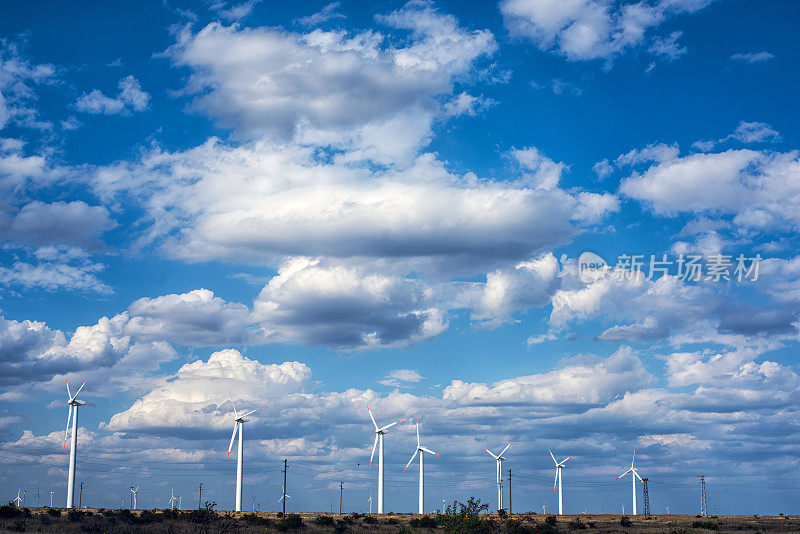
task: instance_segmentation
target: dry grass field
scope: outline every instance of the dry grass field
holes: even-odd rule
[[[509,518],[486,514],[459,513],[420,516],[413,514],[327,514],[311,513],[289,514],[283,519],[278,513],[248,512],[144,510],[140,511],[91,509],[69,512],[63,509],[3,507],[0,511],[0,532],[89,533],[248,533],[291,532],[324,533],[341,532],[364,533],[370,532],[389,533],[435,532],[465,534],[476,533],[550,533],[562,532],[611,533],[667,533],[680,534],[717,532],[722,533],[787,533],[800,531],[800,516],[714,516],[706,518],[684,515],[654,516],[650,518],[613,515],[577,515],[556,517],[537,514],[519,514]]]

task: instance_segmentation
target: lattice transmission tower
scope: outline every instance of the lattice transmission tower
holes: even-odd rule
[[[643,513],[645,517],[650,517],[651,513],[650,512],[650,508],[648,488],[648,478],[642,478],[643,486]]]

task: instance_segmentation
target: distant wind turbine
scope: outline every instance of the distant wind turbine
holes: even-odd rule
[[[19,488],[17,496],[13,501],[18,508],[22,506],[21,490]]]
[[[55,492],[53,491],[51,491],[50,494],[50,506],[52,509],[53,505],[53,497]]]
[[[384,464],[383,460],[384,456],[383,450],[383,436],[391,427],[402,421],[401,419],[382,427],[378,427],[369,407],[367,406],[368,411],[375,428],[376,435],[368,468],[370,470],[376,447],[379,445],[379,457],[378,462],[379,466],[378,483],[378,508],[377,513],[381,514],[383,513],[384,491]]]
[[[237,413],[234,402],[230,400],[233,405],[235,419],[233,431],[228,450],[228,459],[230,456],[231,450],[238,431],[239,436],[238,445],[237,470],[235,511],[241,511],[242,503],[242,489],[243,467],[243,424],[248,421],[246,417],[259,409],[257,408],[246,413],[241,416]]]
[[[78,418],[78,408],[86,403],[77,399],[77,396],[86,384],[86,379],[73,396],[68,385],[68,380],[66,380],[66,387],[68,394],[68,405],[69,409],[65,435],[64,448],[66,448],[67,439],[69,435],[70,427],[70,420],[72,420],[72,427],[71,444],[69,461],[68,484],[66,508],[73,508],[75,476],[77,440]]]
[[[291,499],[293,497],[289,496],[291,495],[285,494],[285,490],[283,484],[282,487],[282,496],[276,501],[279,503],[281,503],[284,499],[284,494],[287,499]]]
[[[131,484],[130,490],[132,494],[132,500],[133,510],[137,510],[137,496],[139,488],[139,486],[138,486],[134,488]]]
[[[404,469],[404,473],[413,461],[415,457],[419,454],[419,501],[418,514],[424,514],[424,466],[423,457],[425,452],[438,456],[439,454],[425,447],[421,446],[420,440],[418,418],[416,420],[417,447],[409,462]]]
[[[171,490],[171,497],[169,501],[170,507],[170,508],[174,510],[175,509],[175,505],[178,501],[178,498],[174,496],[174,490]]]
[[[639,478],[640,482],[642,479],[638,473],[638,469],[634,467],[635,457],[635,449],[634,449],[632,462],[630,468],[621,475],[617,477],[617,480],[623,477],[629,473],[631,473],[632,485],[632,495],[633,509],[632,515],[637,515],[637,505],[636,482],[636,478]]]
[[[559,515],[563,515],[563,502],[562,479],[562,470],[566,461],[573,457],[571,455],[560,462],[557,461],[551,450],[548,450],[555,464],[556,470],[554,484],[554,493],[556,489],[556,484],[558,487],[558,493]]]
[[[502,462],[506,459],[502,456],[506,452],[513,442],[512,440],[503,450],[500,454],[496,455],[490,451],[486,448],[484,448],[496,461],[496,480],[498,495],[498,510],[503,509],[502,477]]]
[[[372,491],[370,491],[370,496],[368,500],[369,504],[369,512],[371,515],[372,511],[372,507],[373,501]]]

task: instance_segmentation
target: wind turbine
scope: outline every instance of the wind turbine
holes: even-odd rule
[[[370,508],[369,507],[369,512],[371,515],[372,511],[372,507],[373,501],[372,491],[370,491],[370,496],[368,500]]]
[[[378,427],[368,405],[367,407],[368,411],[375,428],[376,435],[368,468],[371,468],[371,464],[375,453],[376,446],[380,443],[379,450],[379,465],[378,488],[378,509],[377,513],[382,514],[383,512],[383,500],[384,495],[383,488],[384,484],[383,445],[383,437],[390,427],[392,427],[403,420],[398,420],[390,424],[383,427]]]
[[[280,503],[284,500],[284,496],[289,499],[293,498],[290,495],[286,494],[285,495],[285,490],[283,484],[282,486],[282,495],[278,500],[277,502]]]
[[[77,444],[78,414],[78,408],[86,404],[84,401],[77,400],[77,396],[86,384],[86,379],[74,395],[72,395],[68,384],[68,380],[66,380],[66,387],[68,394],[68,404],[69,408],[68,417],[65,435],[64,448],[66,448],[67,439],[70,429],[70,418],[72,421],[72,429],[68,480],[67,499],[66,508],[73,508],[75,477],[76,454]]]
[[[53,505],[53,497],[55,492],[53,491],[51,491],[50,494],[50,506],[52,509]]]
[[[174,496],[174,490],[171,490],[171,497],[169,501],[170,507],[173,511],[175,508],[175,503],[178,502],[178,498]]]
[[[232,400],[235,418],[233,431],[228,450],[228,459],[230,456],[231,450],[238,431],[239,435],[238,446],[237,471],[236,492],[236,498],[235,511],[241,511],[242,501],[243,456],[243,424],[248,421],[246,417],[259,409],[259,407],[240,416],[237,412]]]
[[[419,454],[419,503],[418,514],[424,514],[424,466],[423,457],[425,452],[439,456],[438,453],[435,452],[422,446],[420,442],[418,418],[416,420],[417,447],[406,467],[404,469],[404,473],[413,461],[415,457]]]
[[[496,481],[498,493],[498,510],[503,509],[503,505],[502,482],[502,463],[505,459],[502,455],[506,452],[513,442],[512,440],[503,450],[500,454],[496,455],[490,451],[486,448],[483,448],[496,460],[497,470]]]
[[[556,489],[556,484],[558,487],[558,491],[559,515],[563,515],[563,502],[562,479],[562,470],[566,461],[573,457],[571,455],[560,462],[557,461],[551,450],[548,450],[556,466],[556,471],[554,483],[554,493]]]
[[[137,510],[137,496],[139,488],[139,486],[138,485],[135,489],[131,484],[130,490],[132,494],[132,498],[133,510]]]
[[[637,506],[636,483],[636,478],[639,478],[640,482],[642,479],[638,473],[638,469],[634,467],[635,457],[635,449],[634,449],[632,462],[630,468],[621,475],[617,477],[617,480],[623,477],[629,473],[631,473],[632,483],[632,492],[633,510],[632,515],[637,515]]]
[[[16,498],[13,501],[18,508],[21,507],[22,503],[22,499],[20,495],[22,490],[18,489],[18,493]]]

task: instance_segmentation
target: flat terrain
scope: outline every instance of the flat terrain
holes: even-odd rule
[[[68,533],[91,532],[100,533],[155,532],[186,533],[202,532],[206,533],[305,532],[311,533],[338,532],[425,533],[429,532],[480,533],[541,533],[574,532],[630,533],[663,532],[678,534],[700,533],[766,532],[777,533],[800,532],[800,516],[714,516],[706,518],[684,515],[654,516],[648,519],[641,516],[598,515],[547,516],[539,514],[518,514],[508,519],[486,514],[476,515],[449,514],[420,516],[413,514],[325,514],[313,513],[289,514],[283,519],[275,513],[249,512],[142,510],[137,511],[90,509],[68,512],[64,509],[3,507],[0,511],[0,532],[21,532]]]

